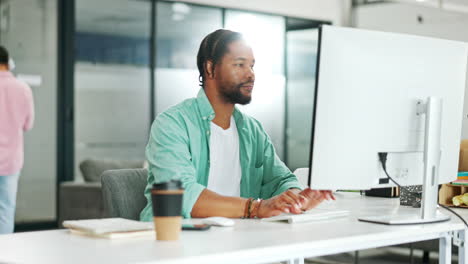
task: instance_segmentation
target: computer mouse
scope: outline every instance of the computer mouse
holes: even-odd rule
[[[235,224],[234,220],[224,217],[207,217],[209,218],[204,218],[202,222],[205,224],[213,225],[216,226],[229,227],[234,225]]]

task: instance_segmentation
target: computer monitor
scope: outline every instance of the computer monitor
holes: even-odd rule
[[[468,47],[466,43],[424,37],[324,25],[319,29],[319,46],[310,159],[309,184],[312,189],[366,189],[389,186],[380,179],[388,179],[379,161],[378,153],[388,153],[387,172],[402,185],[419,185],[423,183],[425,173],[432,173],[430,177],[439,176],[438,183],[445,183],[456,179],[461,135],[463,108],[467,69]],[[437,166],[425,164],[425,155],[430,155],[439,166],[437,175]],[[440,143],[440,147],[435,144],[440,151],[431,151],[427,154],[427,143]],[[430,116],[424,113],[427,108],[435,111],[430,122],[425,119]],[[431,124],[435,130],[435,136],[428,133]],[[430,97],[435,99],[435,104],[428,104]]]

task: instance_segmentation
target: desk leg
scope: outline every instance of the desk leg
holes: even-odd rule
[[[461,264],[468,264],[468,259],[467,261],[468,253],[468,249],[465,245],[466,232],[467,230],[465,229],[457,232],[457,236],[458,237],[454,238],[454,245],[455,243],[458,247],[458,263]]]
[[[299,258],[295,259],[291,259],[286,262],[286,264],[304,264],[304,258]]]
[[[452,243],[451,237],[449,234],[445,234],[444,236],[439,239],[439,263],[442,264],[451,264],[451,257],[452,251],[451,253]]]

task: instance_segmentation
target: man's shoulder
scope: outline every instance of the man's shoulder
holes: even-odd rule
[[[175,105],[170,107],[158,115],[156,119],[162,121],[162,120],[171,119],[176,121],[180,121],[185,119],[188,118],[192,118],[196,116],[198,111],[197,112],[196,98],[189,98]]]
[[[32,90],[26,82],[11,75],[12,76],[8,76],[4,77],[6,81],[7,86],[14,87],[15,90],[21,89],[19,90],[23,92],[26,91],[28,92]]]
[[[14,78],[15,82],[16,80],[17,85],[22,87],[26,89],[30,89],[30,87],[25,80],[18,78]]]
[[[2,83],[0,80],[0,87],[4,86],[3,87],[18,98],[23,98],[26,100],[31,100],[32,95],[32,91],[28,84],[22,80],[18,79],[12,75],[11,77],[5,77],[6,81]]]

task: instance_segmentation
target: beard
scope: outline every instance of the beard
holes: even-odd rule
[[[226,102],[234,104],[238,104],[245,105],[250,103],[251,101],[251,96],[247,96],[242,94],[241,89],[244,85],[252,83],[253,82],[249,81],[237,85],[231,86],[225,85],[221,86],[220,92]]]

